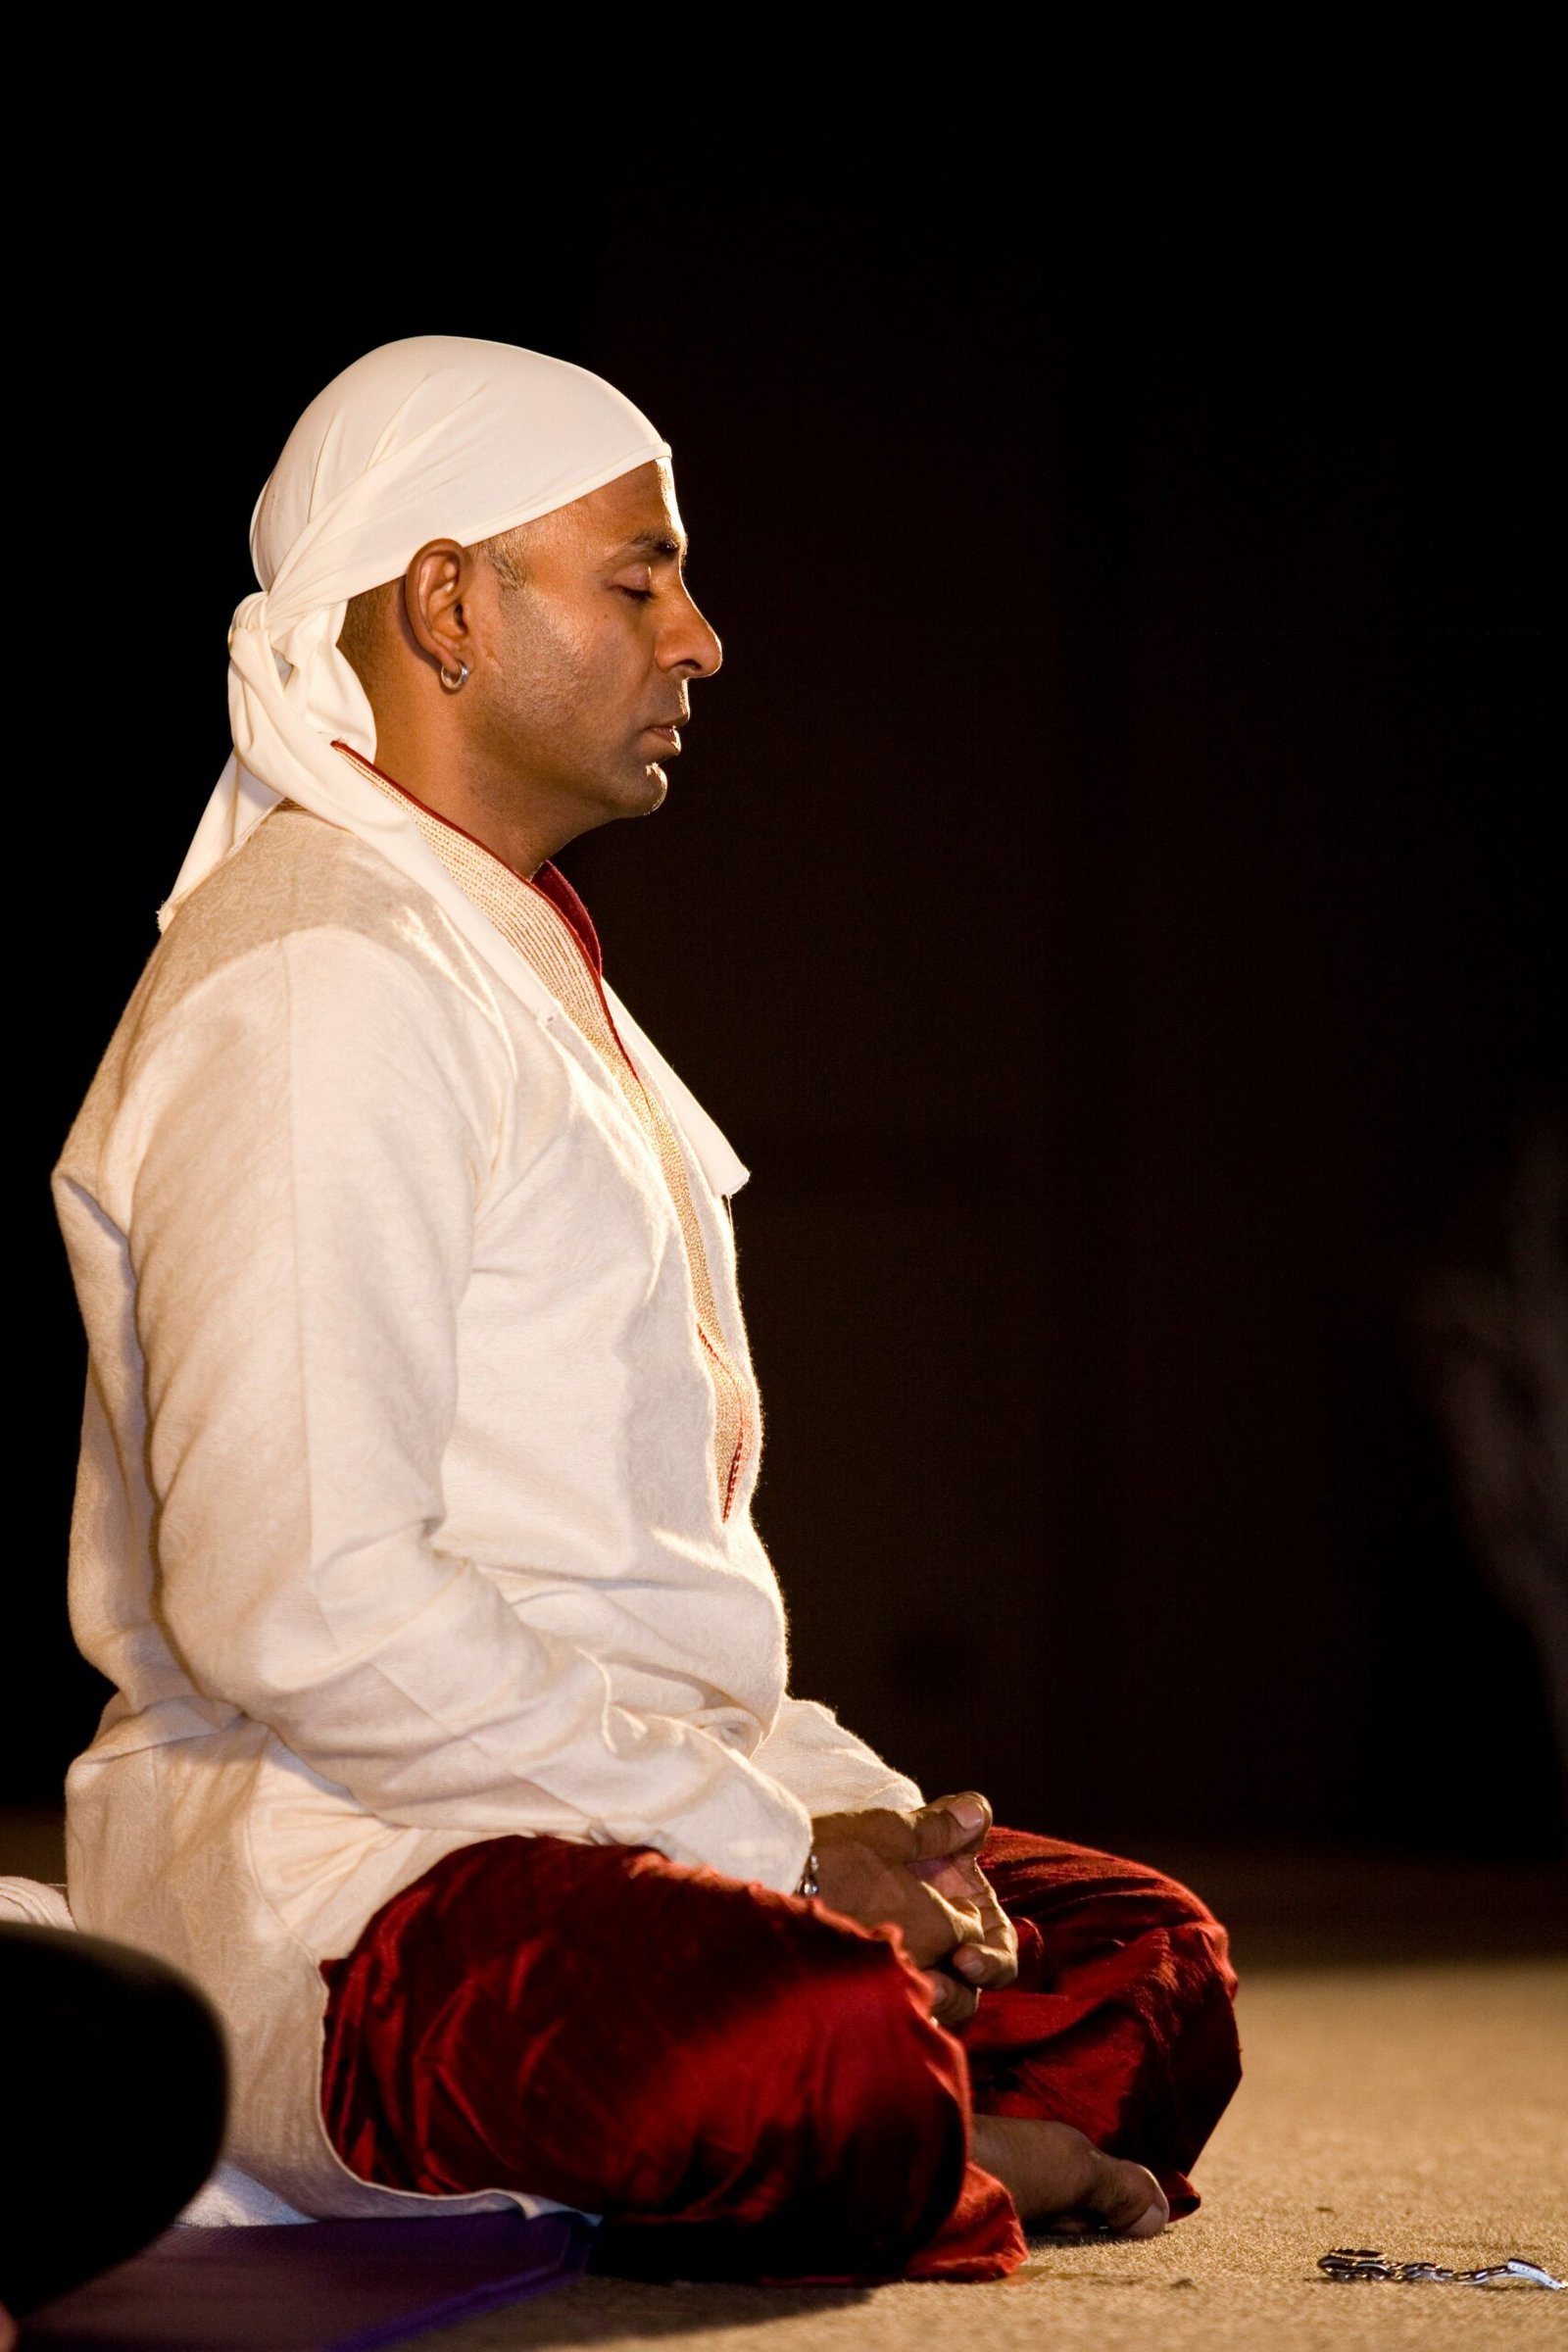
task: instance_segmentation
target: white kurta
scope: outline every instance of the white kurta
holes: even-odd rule
[[[195,1978],[227,2020],[236,2083],[229,2156],[303,2212],[359,2215],[438,2204],[356,2182],[329,2148],[318,2111],[322,1958],[346,1952],[374,1909],[456,1846],[508,1832],[653,1845],[674,1858],[787,1890],[802,1873],[813,1812],[920,1797],[820,1707],[787,1697],[784,1611],[750,1512],[755,1438],[726,1516],[714,1472],[715,1402],[677,1215],[657,1155],[600,1056],[545,988],[515,993],[476,955],[439,905],[356,835],[285,807],[187,901],[150,961],[66,1147],[55,1188],[89,1342],[89,1375],[70,1577],[75,1638],[119,1691],[69,1782],[70,1897],[79,1926],[155,1950]],[[616,1024],[678,1130],[727,1351],[759,1420],[722,1199],[727,1148],[617,1005]]]

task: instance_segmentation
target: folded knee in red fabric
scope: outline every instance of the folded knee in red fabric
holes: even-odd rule
[[[1150,2166],[1180,2216],[1199,2202],[1185,2175],[1234,2089],[1239,2070],[1225,1934],[1195,1895],[1153,1870],[1058,1841],[1000,1830],[982,1855],[1021,1939],[1017,1985],[989,1993],[957,2040],[931,2024],[924,1985],[891,1938],[764,1888],[675,1866],[649,1850],[506,1838],[456,1852],[382,1908],[344,1960],[330,1963],[322,2109],[337,2152],[363,2179],[436,2194],[511,2185],[605,2215],[600,2261],[646,2275],[841,2281],[899,2276],[982,2279],[1005,2275],[1026,2252],[1015,2211],[1003,2186],[966,2160],[968,2107],[1073,2123],[1101,2146]]]
[[[961,2053],[930,2020],[924,1984],[888,1938],[766,1890],[677,1868],[652,1852],[542,1839],[500,1839],[455,1853],[380,1912],[346,1960],[330,1963],[323,2110],[335,2146],[360,2177],[433,2194],[513,2185],[612,2217],[627,2257],[646,2229],[651,2267],[665,2275],[895,2275],[958,2200],[967,2153],[967,2086]]]
[[[975,2106],[979,2111],[1045,2118],[1071,2124],[1104,2149],[1147,2165],[1159,2180],[1178,2220],[1200,2202],[1187,2175],[1240,2082],[1240,2057],[1233,2004],[1236,1984],[1224,1930],[1193,1891],[1147,1866],[1024,1833],[996,1831],[981,1857],[1020,1934],[1020,1973],[1015,1986],[986,1997],[961,2037],[969,2059]]]

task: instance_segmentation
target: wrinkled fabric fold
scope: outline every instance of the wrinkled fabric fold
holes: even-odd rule
[[[344,1959],[328,1963],[322,2114],[336,2150],[360,2178],[431,2195],[512,2185],[604,2216],[596,2260],[646,2277],[723,2277],[823,2283],[902,2277],[975,2280],[1005,2276],[1026,2253],[1016,2212],[1003,2185],[968,2159],[972,2111],[1062,2120],[1154,2171],[1179,2217],[1199,2202],[1187,2176],[1240,2074],[1224,1932],[1188,1890],[1141,1866],[1020,1833],[997,1831],[983,1859],[1021,1935],[1018,1986],[983,1996],[976,2020],[955,2036],[931,2022],[925,1985],[892,1934],[866,1932],[814,1903],[670,1863],[649,1850],[505,1838],[453,1854],[382,1908]]]
[[[1040,2117],[1072,2125],[1108,2152],[1145,2164],[1157,2178],[1178,2221],[1200,2202],[1187,2176],[1237,2086],[1240,2064],[1227,1934],[1198,1897],[1177,1883],[1135,1862],[1024,1833],[998,1828],[987,1841],[983,1861],[1019,1935],[1019,1975],[1013,1986],[984,1995],[974,2019],[961,2030],[977,2112]]]

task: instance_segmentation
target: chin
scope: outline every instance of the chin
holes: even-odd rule
[[[669,783],[662,764],[643,763],[612,777],[603,773],[595,780],[591,797],[584,795],[584,802],[594,812],[583,820],[590,825],[602,825],[621,819],[649,814],[658,809],[665,799]]]

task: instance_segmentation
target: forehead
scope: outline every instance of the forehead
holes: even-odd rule
[[[574,502],[562,512],[585,537],[610,548],[652,536],[665,536],[681,542],[684,538],[669,461],[660,460],[644,464]]]

